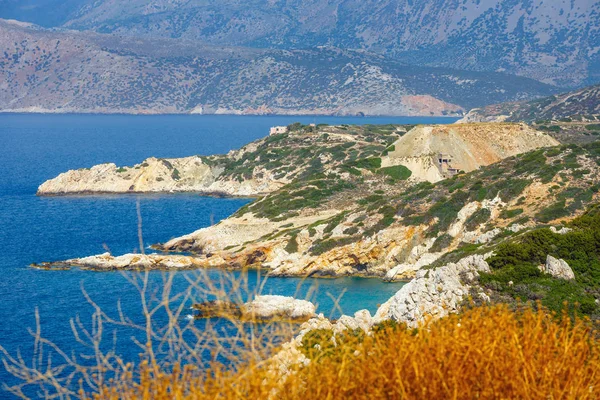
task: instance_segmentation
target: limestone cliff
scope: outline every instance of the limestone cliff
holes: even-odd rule
[[[118,167],[112,163],[97,165],[88,169],[71,170],[43,183],[38,190],[38,194],[91,193],[97,192],[112,193],[141,192],[208,191],[218,175],[220,170],[211,167],[204,163],[201,157],[187,157],[176,159],[166,159],[148,158],[143,162],[132,167]]]
[[[221,176],[224,171],[224,166],[207,163],[208,159],[196,156],[182,158],[168,159],[149,158],[132,167],[117,167],[114,163],[100,164],[88,169],[71,170],[43,183],[38,189],[37,195],[51,195],[97,193],[140,193],[159,192],[163,193],[188,192],[234,196],[252,196],[271,192],[286,184],[286,179],[274,179],[269,175],[262,177],[253,177],[243,180],[230,179]]]

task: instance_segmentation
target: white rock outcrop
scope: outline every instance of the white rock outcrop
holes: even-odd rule
[[[365,309],[366,310],[360,310],[355,313],[353,317],[346,315],[341,316],[336,322],[331,329],[337,334],[347,330],[355,330],[360,329],[366,333],[369,332],[373,324],[373,319],[369,311]]]
[[[275,179],[270,172],[265,170],[257,171],[262,178],[253,177],[239,181],[222,176],[224,171],[222,167],[209,165],[199,156],[164,159],[151,157],[132,167],[119,167],[113,163],[107,163],[85,168],[65,172],[39,186],[37,195],[59,195],[85,193],[147,193],[194,192],[208,194],[222,194],[232,196],[251,196],[268,193],[278,189],[288,182],[284,179]]]
[[[316,315],[316,308],[314,304],[306,300],[296,299],[292,297],[276,295],[262,295],[256,296],[253,301],[244,304],[240,307],[243,316],[250,317],[254,319],[261,319],[268,320],[280,318],[286,319],[297,320],[310,319]]]
[[[571,232],[572,230],[571,228],[563,227],[562,227],[559,229],[557,229],[557,228],[553,226],[549,228],[553,233],[560,234],[565,234]]]
[[[415,327],[429,318],[439,318],[458,311],[462,303],[473,287],[471,283],[478,276],[478,272],[490,272],[490,268],[483,255],[473,255],[462,259],[456,263],[451,263],[436,269],[418,271],[416,277],[402,288],[389,300],[379,308],[374,318],[374,324],[389,319],[405,323],[411,327]],[[486,294],[480,291],[478,295],[485,300],[489,300]]]
[[[549,274],[556,278],[568,280],[572,280],[576,278],[573,271],[566,261],[562,259],[558,259],[550,255],[547,255],[546,264],[539,266],[540,270],[545,273]]]
[[[393,281],[402,280],[414,276],[415,272],[426,266],[427,266],[434,262],[445,253],[439,252],[437,253],[428,253],[422,254],[416,262],[412,263],[403,263],[396,266],[389,270],[386,274],[384,278],[385,281]]]

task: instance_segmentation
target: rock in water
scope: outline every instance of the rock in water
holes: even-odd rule
[[[283,320],[298,322],[301,321],[306,321],[315,316],[316,307],[311,302],[290,297],[275,295],[264,295],[260,296],[256,296],[254,300],[244,304],[240,305],[231,302],[218,300],[201,303],[192,305],[192,308],[197,311],[196,318],[213,318],[217,317],[232,318],[251,321],[264,322]]]
[[[549,274],[556,278],[568,280],[576,279],[574,273],[570,266],[562,259],[557,259],[550,255],[548,255],[546,260],[546,264],[539,267],[542,272]]]
[[[290,297],[275,295],[263,295],[257,297],[252,301],[241,306],[242,315],[247,318],[262,320],[287,319],[296,321],[307,320],[315,316],[316,307],[310,302],[305,300],[301,300]]]
[[[213,300],[215,301],[210,301],[193,305],[192,307],[197,313],[194,318],[211,318],[220,317],[241,318],[241,313],[240,306],[236,304],[230,302],[218,300]]]

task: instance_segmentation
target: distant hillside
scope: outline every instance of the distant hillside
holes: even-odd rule
[[[201,0],[66,0],[70,6],[65,7],[65,0],[0,0],[0,17],[30,20],[48,26],[64,26],[70,28],[145,37],[199,40],[216,45],[290,49],[320,46],[332,46],[347,49],[364,49],[413,64],[479,71],[503,71],[566,87],[597,83],[600,79],[600,2],[591,0],[535,0],[525,1],[503,0],[431,0],[425,1],[403,0],[246,0],[223,0],[216,2]]]
[[[571,92],[559,95],[554,95],[547,97],[530,101],[508,103],[492,105],[482,108],[471,110],[463,120],[467,122],[500,121],[521,121],[532,122],[542,120],[557,120],[575,116],[580,116],[585,119],[596,120],[595,115],[600,115],[600,85],[595,85]]]
[[[555,88],[530,79],[495,73],[462,72],[446,69],[408,66],[371,53],[324,48],[291,51],[208,46],[195,42],[167,39],[142,39],[83,32],[47,30],[21,23],[0,20],[0,110],[9,111],[165,113],[326,114],[354,115],[457,115],[475,106],[551,94]]]

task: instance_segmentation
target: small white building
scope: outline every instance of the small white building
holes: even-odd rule
[[[275,126],[270,128],[270,136],[278,134],[282,134],[287,132],[288,130],[287,126]]]

